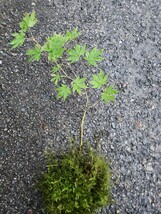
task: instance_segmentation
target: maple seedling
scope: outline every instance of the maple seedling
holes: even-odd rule
[[[38,21],[34,11],[31,13],[26,13],[19,24],[20,28],[19,32],[12,34],[14,38],[9,44],[12,45],[12,49],[23,45],[27,36],[29,41],[33,42],[33,47],[25,52],[29,59],[29,61],[39,61],[44,55],[52,65],[50,69],[51,77],[51,81],[55,87],[56,97],[64,101],[74,94],[75,95],[85,97],[86,101],[85,106],[80,125],[80,142],[78,146],[74,145],[68,153],[63,155],[59,158],[55,158],[52,153],[49,152],[47,158],[48,159],[47,172],[43,173],[42,178],[39,183],[39,187],[38,189],[42,195],[44,207],[47,213],[53,214],[57,213],[64,214],[69,213],[90,214],[94,212],[99,208],[111,203],[110,191],[111,189],[111,177],[109,163],[103,158],[92,150],[92,148],[83,143],[83,138],[84,122],[87,112],[101,101],[105,102],[107,104],[115,99],[115,95],[119,92],[113,86],[108,84],[108,76],[98,65],[104,58],[102,49],[100,50],[95,47],[89,50],[87,45],[77,43],[77,38],[81,35],[77,28],[76,28],[71,31],[67,30],[65,34],[55,33],[51,36],[46,38],[45,42],[42,45],[33,35],[31,29]],[[80,64],[81,62],[81,71],[83,66],[87,69],[87,66],[95,69],[95,73],[90,76],[85,72],[80,71]],[[99,96],[98,100],[93,101],[96,97],[90,98],[88,93],[93,94],[94,90],[98,92]]]
[[[86,104],[81,123],[81,134],[80,147],[83,143],[83,130],[84,120],[87,111],[98,103],[98,101],[92,105],[90,105],[88,94],[89,90],[100,90],[100,97],[99,101],[104,101],[107,105],[110,101],[114,101],[115,96],[118,92],[113,85],[108,85],[108,75],[98,68],[98,64],[104,59],[103,54],[103,50],[100,50],[95,47],[89,51],[86,45],[79,44],[75,44],[75,39],[80,36],[80,33],[77,28],[76,28],[71,31],[67,30],[65,34],[61,34],[53,33],[52,37],[47,37],[45,42],[41,45],[32,34],[31,29],[36,24],[38,20],[34,11],[31,13],[25,13],[25,14],[22,20],[19,24],[20,28],[19,32],[12,34],[15,38],[10,42],[13,48],[17,48],[18,46],[22,46],[25,41],[26,33],[28,30],[31,35],[31,40],[34,44],[33,48],[26,51],[26,55],[29,56],[29,61],[39,61],[45,54],[49,60],[53,65],[51,72],[51,81],[55,86],[55,90],[57,93],[57,98],[65,100],[71,95],[77,93],[78,97],[79,96],[85,95],[86,99]],[[72,65],[80,61],[86,62],[86,66],[91,66],[97,68],[99,72],[97,74],[93,74],[89,79],[85,76],[78,74],[78,72],[72,68]],[[68,48],[70,43],[70,49]],[[71,72],[67,72],[68,69]]]

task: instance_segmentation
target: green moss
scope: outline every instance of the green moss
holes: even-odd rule
[[[39,181],[38,188],[42,195],[44,207],[48,214],[64,214],[68,213],[77,214],[89,214],[94,213],[100,208],[106,205],[111,203],[110,193],[111,185],[111,176],[109,167],[109,163],[102,157],[91,149],[86,147],[80,151],[78,148],[72,149],[67,153],[62,155],[61,157],[57,157],[51,152],[47,154],[48,162],[47,171],[42,175],[42,179]]]

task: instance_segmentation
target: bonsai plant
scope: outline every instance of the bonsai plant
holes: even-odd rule
[[[19,24],[20,28],[19,32],[13,34],[14,38],[10,43],[14,49],[24,44],[27,30],[31,36],[30,39],[35,45],[32,49],[26,51],[26,55],[29,56],[29,61],[38,61],[45,55],[53,65],[51,69],[51,81],[55,86],[55,90],[57,94],[57,98],[65,101],[67,99],[74,94],[78,96],[85,97],[86,101],[85,106],[80,125],[80,139],[79,143],[73,144],[70,148],[68,152],[58,157],[51,151],[48,152],[47,157],[48,162],[47,171],[43,173],[41,180],[38,183],[38,188],[42,195],[43,203],[45,209],[47,213],[52,214],[80,213],[84,214],[93,213],[103,206],[111,203],[110,191],[111,187],[111,175],[108,161],[92,148],[90,144],[86,144],[83,139],[84,126],[84,122],[87,112],[101,101],[103,101],[107,104],[111,101],[113,101],[117,92],[113,85],[108,85],[108,76],[100,69],[98,69],[98,63],[103,60],[103,50],[100,50],[95,47],[89,51],[86,45],[78,44],[76,39],[81,35],[77,28],[76,28],[69,32],[68,29],[64,35],[55,33],[50,37],[48,37],[42,46],[33,35],[31,29],[36,24],[37,20],[34,10],[32,13],[26,13]],[[78,73],[79,65],[77,70],[73,65],[81,61],[87,66],[95,67],[98,71],[97,73],[93,74],[89,77],[85,72]],[[96,90],[100,92],[100,99],[91,104],[89,94],[91,90]]]

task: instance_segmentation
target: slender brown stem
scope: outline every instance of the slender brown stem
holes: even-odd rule
[[[84,126],[84,122],[86,115],[86,114],[88,110],[89,99],[88,96],[87,91],[85,91],[86,97],[86,103],[84,112],[82,117],[80,129],[80,150],[82,148],[83,144],[83,140]]]
[[[73,73],[74,77],[78,77],[77,76],[74,70],[73,70],[71,65],[67,62],[66,63],[62,62],[62,66],[63,65],[69,68],[72,73]]]
[[[29,29],[29,31],[31,35],[31,38],[40,48],[41,46],[37,40],[35,38],[32,33],[31,29]]]
[[[84,123],[86,115],[89,109],[90,109],[97,105],[101,100],[99,100],[92,105],[89,105],[89,98],[86,90],[85,89],[86,101],[85,108],[83,114],[81,122],[80,131],[80,151],[83,145],[83,141],[84,129]]]
[[[77,76],[75,72],[70,64],[70,63],[67,62],[68,67],[70,68],[73,73],[75,77]]]
[[[69,76],[67,74],[64,70],[57,62],[56,60],[55,63],[58,67],[59,65],[61,70],[62,71],[66,78],[67,78],[73,81],[73,79]]]
[[[95,107],[101,100],[100,99],[96,101],[93,105],[89,106],[89,109]]]
[[[62,78],[70,79],[71,81],[71,78],[67,76],[63,75],[59,76]],[[52,73],[51,72],[51,76],[54,77],[57,75]]]

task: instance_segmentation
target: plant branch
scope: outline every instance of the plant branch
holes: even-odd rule
[[[64,70],[57,62],[56,60],[55,63],[58,67],[59,65],[61,70],[62,71],[66,78],[67,78],[73,81],[73,79],[69,76],[67,74]]]
[[[63,75],[59,76],[62,78],[66,78],[71,80],[71,78],[67,76]],[[55,74],[51,74],[52,77],[56,77],[56,75]]]
[[[32,42],[35,42],[40,48],[41,46],[37,40],[35,38],[32,33],[31,29],[29,27],[29,31],[31,35],[31,39],[34,41]]]
[[[67,62],[68,67],[70,68],[73,73],[75,77],[77,76],[75,72],[70,64],[70,63]]]
[[[96,101],[93,105],[89,106],[89,109],[94,107],[102,100],[100,99]]]
[[[74,75],[76,78],[77,76],[74,70],[73,70],[71,65],[66,61],[66,65],[64,62],[62,63],[65,67],[67,65]]]
[[[87,91],[85,91],[86,96],[86,100],[85,109],[82,117],[80,129],[80,150],[82,148],[83,144],[83,138],[84,126],[84,122],[86,115],[86,114],[88,110],[89,99],[88,96]]]

